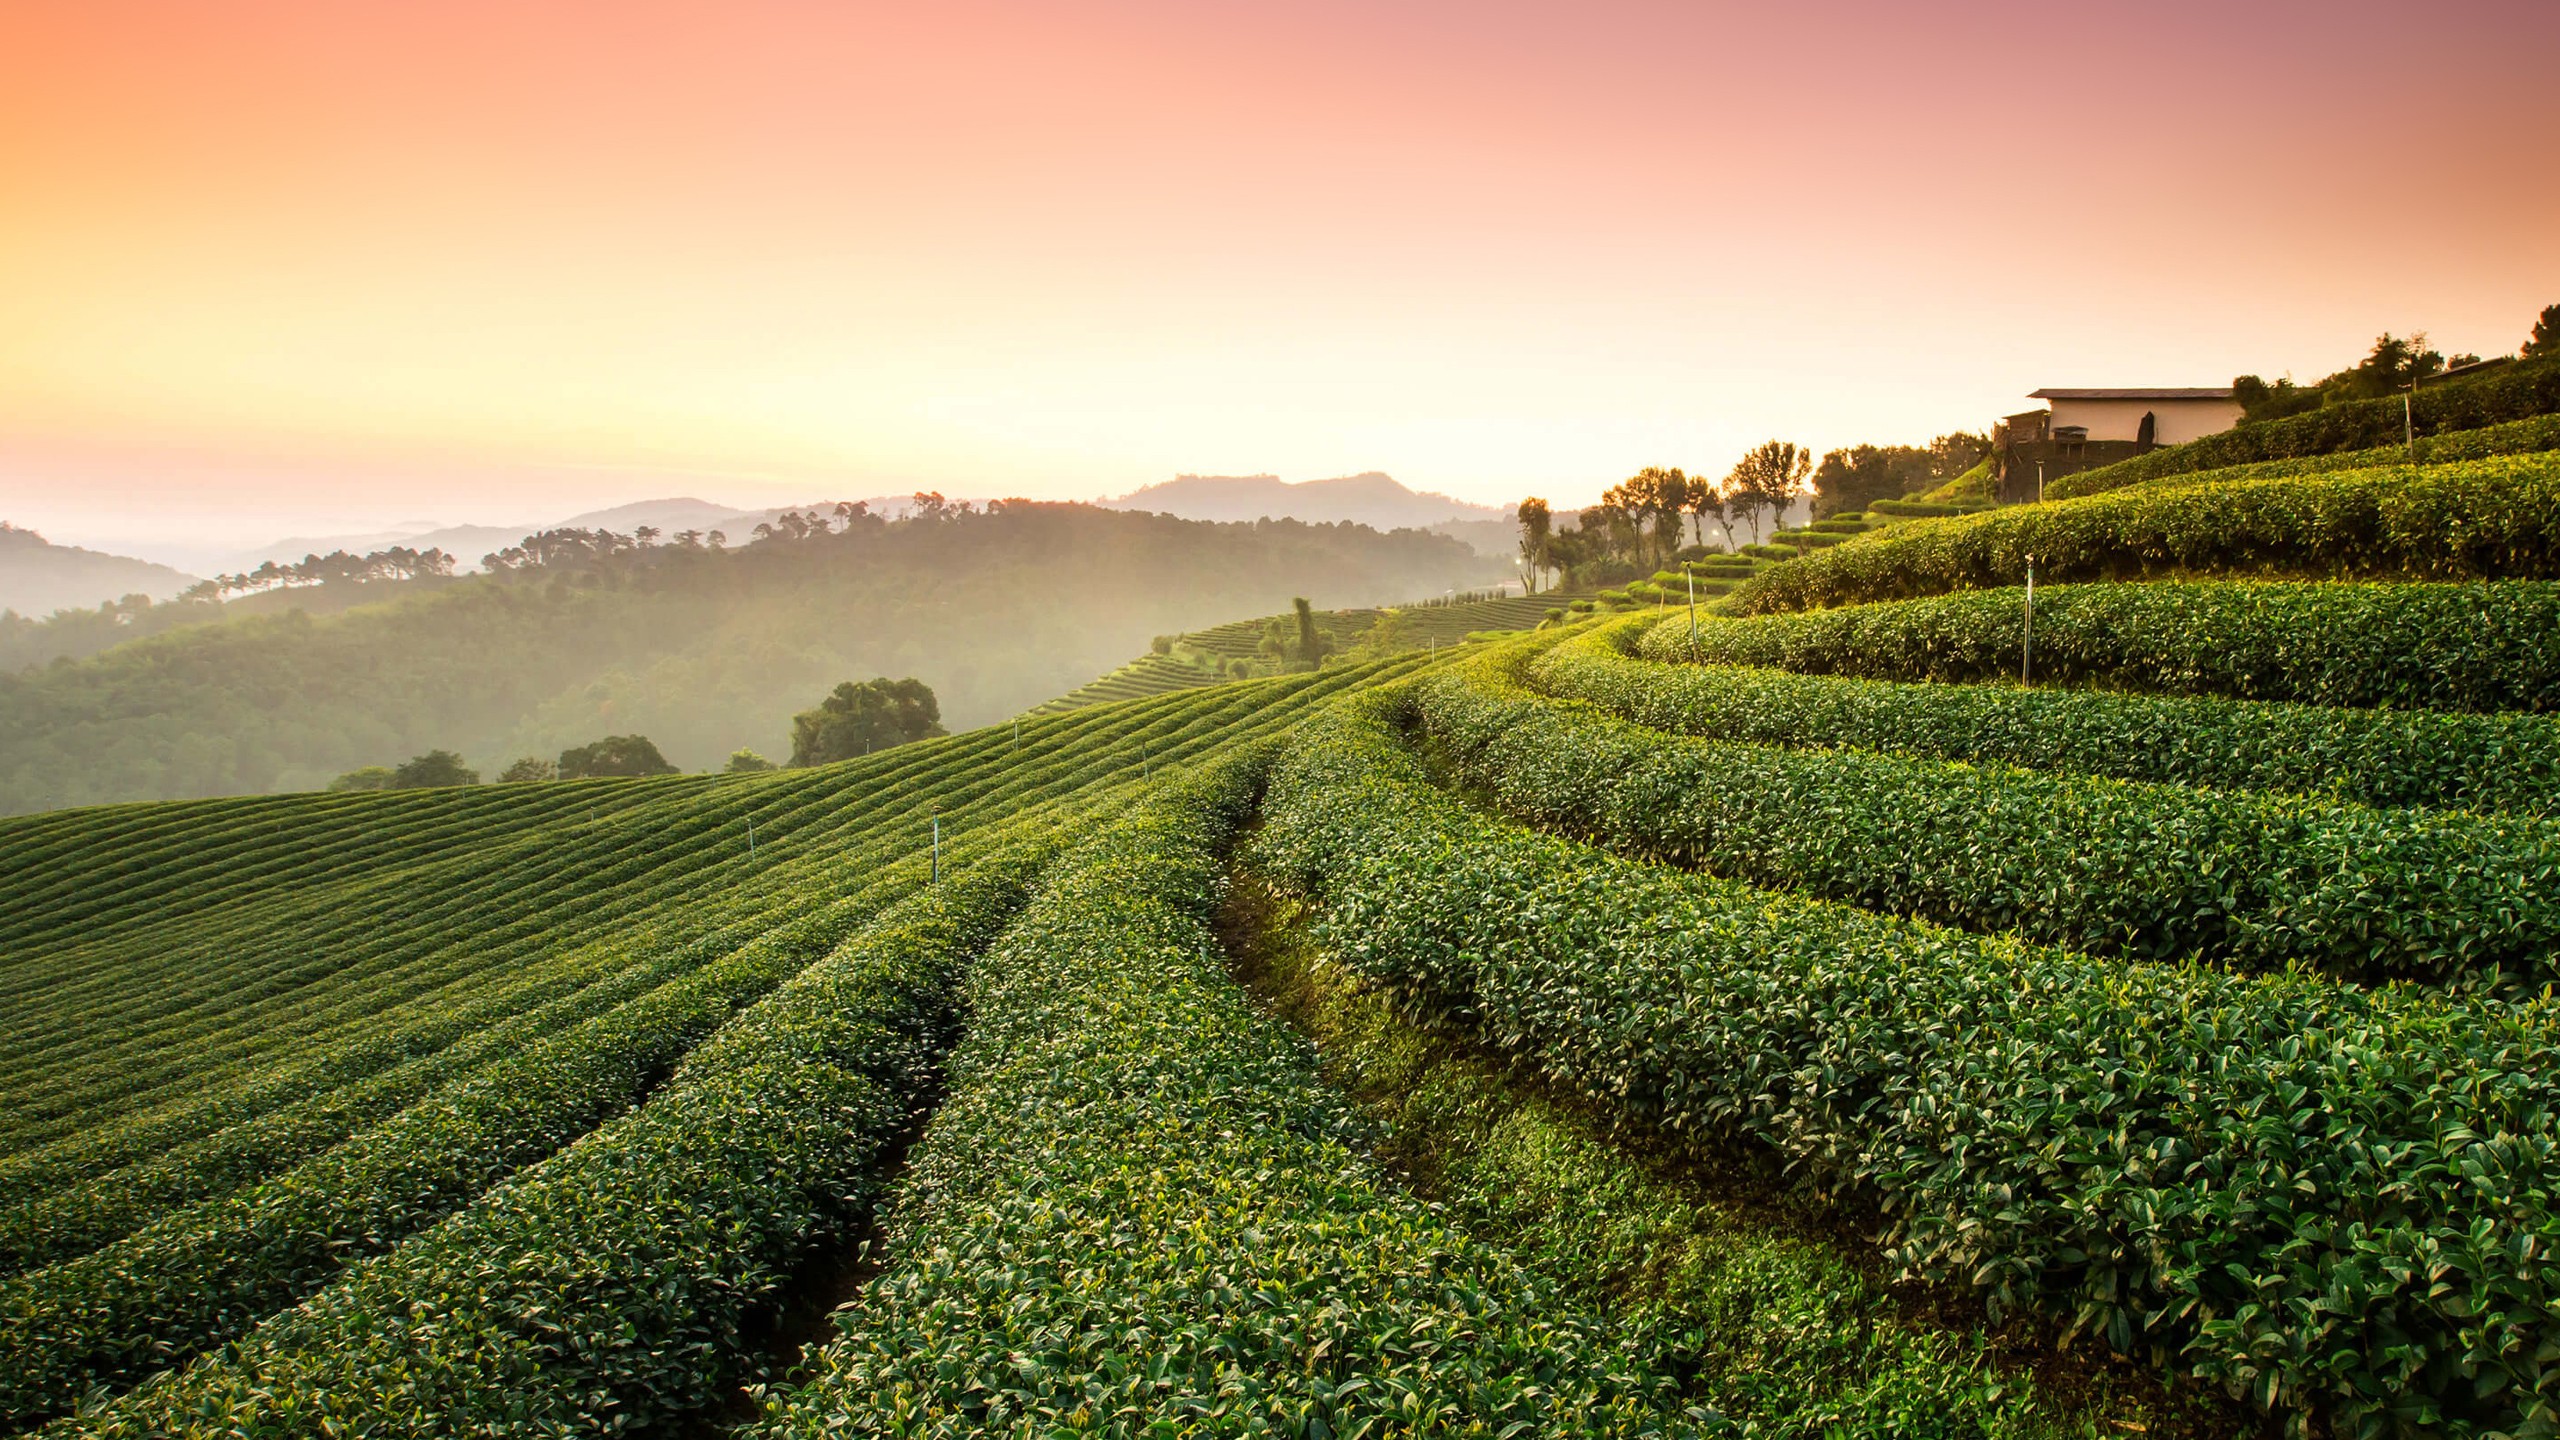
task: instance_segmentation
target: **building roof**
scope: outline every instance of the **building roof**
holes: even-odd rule
[[[2227,386],[2195,388],[2045,388],[2031,393],[2029,398],[2052,400],[2231,400],[2234,395],[2233,388]]]

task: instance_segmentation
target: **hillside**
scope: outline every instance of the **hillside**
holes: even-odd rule
[[[1312,523],[1356,523],[1380,529],[1427,528],[1447,521],[1509,521],[1502,508],[1459,501],[1444,495],[1410,490],[1382,472],[1366,472],[1353,476],[1297,482],[1284,481],[1273,475],[1233,476],[1183,475],[1101,503],[1111,508],[1174,515],[1192,520],[1245,521],[1261,518],[1292,518]]]
[[[645,733],[684,769],[713,767],[738,746],[788,754],[788,718],[844,679],[912,675],[933,687],[951,726],[991,723],[1073,687],[1146,647],[1150,636],[1286,607],[1299,594],[1326,605],[1373,604],[1475,582],[1485,563],[1439,537],[1279,522],[1219,526],[1074,506],[1013,505],[721,550],[662,545],[609,560],[385,588],[395,598],[317,614],[298,608],[166,631],[72,662],[0,677],[0,810],[21,811],[88,802],[316,787],[336,773],[444,747],[491,773],[517,755],[547,756],[606,734]],[[232,602],[255,611],[271,596]]]
[[[1731,615],[1645,610],[1063,710],[802,771],[167,802],[0,819],[0,1419],[52,1435],[1095,1434],[1980,1437],[2520,1436],[2560,1423],[2560,1001],[2560,580],[2543,577],[2555,458],[2530,456],[2396,472],[2426,503],[2375,509],[2360,471],[2242,479],[1891,523],[1732,568]],[[1113,572],[1149,565],[1138,535],[1179,535],[1207,566],[1267,533],[1045,509],[906,537],[919,554],[959,541],[1050,581],[966,592],[968,623],[1040,631],[1038,601],[1082,593],[1055,526],[1122,536]],[[456,606],[527,606],[582,637],[611,594],[697,593],[659,558],[612,586],[462,584],[398,608],[486,634]],[[747,589],[750,558],[812,584],[842,536],[686,566]],[[2000,568],[2021,537],[2073,545],[2030,603]],[[1176,647],[1261,656],[1259,621],[1164,635]],[[2175,552],[2140,495],[2188,496]]]
[[[194,583],[194,577],[152,562],[49,542],[36,532],[0,522],[0,609],[27,618],[43,617],[63,608],[93,607],[137,593],[164,600]]]
[[[1278,651],[1295,628],[1291,615],[1277,615],[1233,622],[1192,633],[1158,637],[1154,649],[1081,687],[1046,702],[1031,713],[1045,714],[1300,668]],[[1476,633],[1535,629],[1558,602],[1554,597],[1469,597],[1453,602],[1431,601],[1389,608],[1317,611],[1316,620],[1331,659],[1366,659],[1457,643]]]

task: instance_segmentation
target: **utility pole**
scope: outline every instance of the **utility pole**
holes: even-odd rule
[[[1687,583],[1689,634],[1693,647],[1698,637],[1698,631],[1694,571],[1684,567],[1684,577]]]
[[[931,881],[939,883],[940,836],[939,819],[937,814],[932,820],[932,841],[930,875]]]
[[[2413,466],[2419,462],[2414,438],[2414,392],[2418,383],[2413,362],[2411,383],[2404,395],[2404,433],[2409,463]]]
[[[755,838],[752,818],[751,815],[746,821],[749,858],[752,867],[755,855]]]

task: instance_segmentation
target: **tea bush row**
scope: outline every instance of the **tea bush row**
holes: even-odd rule
[[[1714,665],[1665,664],[1628,653],[1655,622],[1647,619],[1573,637],[1533,664],[1529,677],[1546,694],[1587,701],[1652,729],[1762,744],[1873,750],[2187,786],[2313,794],[2375,806],[2435,806],[2517,815],[2548,815],[2560,807],[2560,721],[2541,715],[2363,709],[2278,702],[1994,685],[1915,684]],[[1663,648],[1686,649],[1685,621],[1677,625]]]
[[[1590,837],[1614,849],[1880,911],[2143,960],[2204,959],[2253,969],[2305,965],[2357,980],[2407,979],[2512,988],[2549,982],[2560,941],[2560,823],[2411,810],[2383,810],[2310,798],[2229,793],[1851,750],[1808,750],[1665,736],[1577,703],[1543,699],[1516,682],[1517,657],[1494,654],[1419,683],[1416,712],[1460,776],[1517,819]]]
[[[699,1046],[649,1102],[497,1189],[457,1216],[262,1327],[240,1344],[80,1419],[85,1435],[146,1437],[186,1430],[424,1437],[646,1430],[701,1415],[736,1377],[752,1312],[771,1306],[784,1279],[820,1244],[841,1243],[882,1189],[884,1155],[923,1103],[956,1024],[953,982],[1017,907],[1046,847],[1030,841],[977,861],[932,889],[907,865],[917,889]]]
[[[1259,845],[1327,909],[1320,935],[1346,965],[1555,1085],[1677,1131],[1746,1138],[1774,1147],[1809,1185],[1877,1207],[1890,1261],[1924,1281],[1974,1289],[1998,1312],[2033,1306],[2086,1334],[2346,1434],[2530,1434],[2560,1422],[2560,1230],[2544,1180],[2560,1155],[2560,1043],[2552,1007],[2451,999],[2415,988],[2364,990],[2305,974],[2242,976],[2195,966],[2129,966],[2011,940],[1980,938],[1621,860],[1475,814],[1434,788],[1395,738],[1392,715],[1349,708],[1295,743],[1274,774]]]
[[[2560,710],[2560,585],[2535,580],[2461,584],[2210,582],[2039,587],[2034,603],[2032,675],[2036,683],[2341,706],[2471,711]],[[1703,624],[1693,637],[1684,622],[1649,631],[1639,646],[1646,658],[1895,680],[1998,683],[2017,679],[2026,643],[2024,593],[2015,588]]]
[[[1761,572],[1730,597],[1733,613],[1760,614],[1897,599],[2022,582],[2031,556],[2039,579],[2058,582],[2270,571],[2302,576],[2452,579],[2545,578],[2560,575],[2560,456],[2535,454],[2412,468],[2397,467],[2232,481],[2210,487],[2141,487],[1964,517],[1899,525]]]
[[[1461,1237],[1382,1180],[1357,1154],[1351,1116],[1316,1083],[1306,1048],[1252,1008],[1228,979],[1208,924],[1227,835],[1250,802],[1250,778],[1241,765],[1159,795],[1069,857],[970,981],[971,1030],[953,1057],[951,1095],[919,1147],[879,1275],[847,1311],[811,1382],[772,1397],[759,1435],[1258,1434],[1367,1436],[1656,1434],[1679,1422],[1652,1376],[1619,1368],[1608,1336],[1503,1257]]]
[[[2207,469],[2169,449],[2056,479],[2045,485],[2045,499],[2052,501],[2140,485],[2159,486],[2202,484],[2408,465],[2405,445],[2387,444],[2359,450],[2244,462]],[[2476,429],[2456,431],[2427,437],[2419,445],[2419,464],[2433,464],[2560,450],[2560,415],[2544,415]],[[2174,458],[2187,463],[2168,464]]]

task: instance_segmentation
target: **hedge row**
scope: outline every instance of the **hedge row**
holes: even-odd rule
[[[2515,581],[2460,585],[2215,582],[2038,587],[2034,604],[2033,677],[2036,683],[2324,705],[2482,711],[2560,711],[2560,584]],[[2015,681],[2026,641],[2023,593],[2011,588],[1809,613],[1703,623],[1694,637],[1682,617],[1653,629],[1640,644],[1646,658],[1895,680],[1946,682]]]
[[[1658,623],[1671,631],[1668,646],[1686,649],[1686,622],[1632,617],[1598,633],[1577,635],[1534,663],[1530,678],[1544,693],[1587,701],[1652,729],[1759,744],[1873,750],[2184,786],[2302,793],[2376,806],[2431,806],[2530,816],[2560,811],[2560,721],[2539,715],[2360,709],[2275,702],[1991,685],[1930,685],[1790,673],[1778,669],[1665,664],[1632,657],[1626,649]]]
[[[2022,582],[2031,556],[2039,580],[2064,581],[2272,571],[2317,577],[2390,576],[2436,579],[2560,576],[2560,456],[2544,455],[2237,481],[2206,487],[2139,487],[2065,501],[1897,526],[1765,571],[1738,590],[1730,603],[1736,613],[1755,614],[1904,598]]]
[[[80,1418],[84,1435],[135,1438],[194,1431],[424,1437],[639,1432],[703,1413],[740,1362],[744,1327],[806,1255],[863,1218],[884,1183],[883,1156],[923,1103],[957,1022],[952,989],[969,957],[990,942],[1019,904],[1046,848],[1029,843],[979,862],[894,906],[698,1047],[652,1100],[220,1354]]]
[[[2512,987],[2551,981],[2560,937],[2560,824],[2167,786],[1848,750],[1798,750],[1717,740],[1671,739],[1573,702],[1546,701],[1516,683],[1516,656],[1495,653],[1419,683],[1418,716],[1458,773],[1517,819],[1590,837],[1610,848],[1879,911],[2142,960],[2204,959],[2253,969],[2306,965],[2357,980],[2405,979]]]
[[[2043,489],[2048,501],[2106,492],[2138,484],[2198,484],[2406,465],[2408,451],[2404,444],[2386,444],[2377,447],[2198,469],[2176,450],[2160,450],[2124,462],[2053,479]],[[2560,450],[2560,415],[2544,415],[2476,429],[2439,434],[2421,440],[2418,452],[2421,465]]]
[[[2456,1000],[2415,988],[2365,991],[2307,974],[2246,976],[2195,966],[2128,966],[2010,940],[1980,938],[1625,861],[1477,815],[1436,790],[1395,741],[1390,716],[1350,709],[1305,730],[1274,774],[1260,846],[1328,908],[1321,934],[1347,965],[1561,1087],[1675,1130],[1752,1139],[1776,1148],[1807,1184],[1881,1209],[1889,1261],[1921,1280],[1975,1288],[1997,1312],[2028,1306],[2277,1410],[2324,1412],[2338,1434],[2549,1434],[2560,1413],[2560,1231],[2546,1181],[2560,1155],[2560,1037],[2553,1005]]]
[[[619,961],[625,968],[544,1003],[512,990],[494,998],[517,1005],[517,1013],[499,1019],[482,1006],[464,1007],[436,1030],[449,1032],[449,1042],[403,1064],[342,1086],[319,1086],[301,1100],[238,1119],[145,1160],[130,1153],[156,1130],[105,1126],[90,1145],[56,1148],[44,1170],[64,1179],[0,1213],[0,1274],[12,1274],[95,1250],[186,1204],[229,1193],[265,1178],[396,1114],[435,1090],[510,1056],[539,1037],[599,1015],[679,976],[695,957],[684,951],[634,957],[618,950],[572,956],[585,968]],[[418,1036],[423,1024],[396,1038],[421,1043],[446,1036]],[[192,1119],[207,1125],[231,1107]]]
[[[1688,1387],[1747,1436],[1819,1436],[1829,1440],[2061,1440],[2165,1430],[2179,1418],[2135,1385],[2041,1386],[1979,1326],[1914,1316],[1895,1298],[1858,1238],[1808,1234],[1831,1215],[1774,1216],[1755,1176],[1702,1178],[1647,1136],[1520,1081],[1424,1016],[1407,1015],[1312,941],[1305,907],[1273,886],[1247,843],[1237,889],[1253,925],[1238,965],[1249,987],[1318,1045],[1326,1071],[1376,1123],[1380,1155],[1468,1232],[1503,1245],[1566,1294],[1679,1358]],[[2188,1411],[2209,1408],[2200,1397],[2180,1397]]]
[[[875,901],[849,900],[784,924],[678,979],[428,1098],[372,1129],[247,1191],[179,1211],[101,1250],[0,1283],[0,1421],[22,1423],[67,1410],[94,1387],[125,1384],[247,1331],[257,1321],[334,1279],[349,1263],[383,1252],[644,1098],[690,1049],[728,1018],[828,950],[878,908]]]
[[[2401,397],[2386,397],[2346,403],[2271,422],[2243,426],[2142,456],[2088,474],[2124,473],[2136,480],[2277,460],[2376,449],[2387,451],[2404,440],[2404,425],[2412,424],[2422,440],[2481,430],[2560,412],[2560,362],[2527,360],[2480,379],[2419,388],[2406,418]],[[2422,442],[2421,459],[2436,458],[2431,446]]]
[[[1041,896],[973,974],[970,1034],[953,1056],[951,1095],[917,1150],[880,1274],[846,1311],[812,1381],[770,1398],[762,1435],[1643,1435],[1669,1428],[1659,1381],[1615,1368],[1610,1340],[1514,1263],[1452,1231],[1359,1158],[1351,1114],[1316,1083],[1307,1047],[1254,1009],[1227,978],[1206,918],[1222,878],[1221,849],[1252,798],[1244,766],[1156,797],[1062,863]]]

